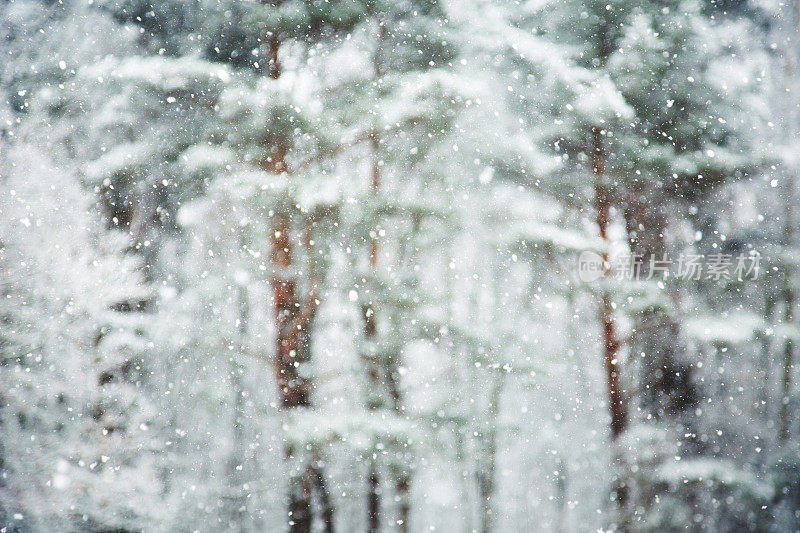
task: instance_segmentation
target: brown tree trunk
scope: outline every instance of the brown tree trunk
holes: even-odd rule
[[[620,378],[619,344],[617,335],[612,296],[605,287],[601,292],[599,316],[602,329],[603,354],[609,407],[611,418],[610,426],[612,442],[616,443],[627,427],[627,411]],[[611,217],[611,194],[605,182],[606,154],[603,139],[604,132],[599,126],[592,129],[593,138],[592,169],[595,179],[595,197],[596,219],[599,230],[599,235],[604,244],[602,254],[604,277],[611,276],[608,252],[608,227]],[[619,473],[613,483],[612,494],[618,516],[616,530],[620,532],[629,530],[627,512],[628,489],[623,476]],[[623,466],[619,451],[615,449],[615,459],[619,468]]]
[[[611,429],[612,439],[615,440],[623,433],[627,426],[627,415],[625,401],[621,387],[620,380],[619,362],[617,358],[619,349],[611,295],[604,289],[600,298],[600,318],[602,330],[605,370],[606,374],[608,398],[611,417]],[[607,232],[610,219],[611,200],[609,191],[604,182],[606,157],[603,141],[603,133],[601,128],[595,127],[593,131],[593,146],[592,171],[595,177],[595,197],[596,219],[599,230],[599,234],[604,243],[608,242]],[[602,256],[605,274],[610,275],[607,247],[603,247]]]
[[[317,292],[317,281],[313,269],[309,269],[309,288],[303,304],[299,300],[295,281],[289,279],[287,270],[292,264],[292,244],[289,237],[291,228],[287,215],[277,214],[274,218],[272,242],[272,259],[275,270],[272,281],[276,325],[278,330],[275,372],[282,408],[288,409],[309,407],[310,381],[299,374],[299,364],[307,361],[309,356],[308,331],[319,304]],[[324,479],[320,471],[309,466],[299,475],[290,480],[289,517],[289,530],[293,533],[308,533],[313,520],[311,501],[313,483],[316,479],[322,507],[322,516],[327,528],[333,529],[333,510],[328,493],[322,493]],[[312,218],[307,218],[304,240],[305,247],[310,247],[312,230],[314,222]],[[291,463],[295,459],[293,447],[287,447],[287,458]]]
[[[367,402],[367,406],[372,412],[385,407],[386,386],[385,375],[386,377],[385,363],[375,349],[375,342],[378,334],[375,302],[371,301],[362,307],[364,322],[364,335],[371,352],[363,354],[367,369],[369,388]],[[378,533],[380,529],[380,513],[381,503],[380,478],[377,462],[377,454],[370,461],[367,485],[367,532]],[[380,154],[380,135],[377,126],[370,135],[371,154],[373,158],[371,172],[371,190],[376,196],[379,192],[381,181]],[[382,60],[380,56],[382,43],[388,34],[384,18],[378,19],[377,44],[372,60],[375,80],[380,79],[384,73]],[[368,258],[371,271],[375,274],[378,266],[379,242],[379,224],[377,220],[372,231]]]
[[[611,296],[605,292],[601,297],[601,308],[600,315],[603,331],[604,355],[604,362],[606,374],[609,406],[610,406],[612,439],[616,440],[624,431],[627,425],[627,416],[620,383],[618,354],[618,344],[616,340],[615,326]]]
[[[277,355],[275,363],[275,373],[282,405],[285,409],[309,406],[309,381],[298,373],[299,364],[308,360],[308,329],[317,309],[318,303],[315,285],[317,281],[310,279],[308,294],[302,306],[298,297],[296,283],[287,271],[292,265],[292,244],[290,238],[291,229],[288,217],[283,214],[276,214],[273,219],[272,242],[272,260],[275,270],[271,282],[277,331]]]
[[[365,364],[370,389],[367,393],[367,408],[374,412],[384,406],[384,384],[382,378],[382,362],[374,344],[378,333],[377,328],[375,301],[370,301],[362,307],[362,311],[364,322],[364,334],[367,346],[363,357]],[[376,533],[380,532],[380,509],[381,505],[380,482],[376,454],[370,460],[367,482],[367,533]],[[378,195],[380,184],[380,177],[379,154],[380,141],[377,131],[373,131],[370,137],[371,148],[373,160],[371,175],[371,189],[374,194]],[[376,220],[375,226],[371,232],[371,239],[369,249],[369,265],[374,275],[378,264],[378,224]],[[377,292],[372,290],[373,295]]]
[[[273,272],[270,283],[272,291],[276,329],[276,355],[273,363],[276,382],[278,386],[281,408],[286,409],[304,408],[310,405],[310,381],[299,373],[300,364],[307,361],[310,356],[308,338],[310,327],[319,305],[317,280],[312,259],[309,260],[308,288],[302,300],[292,270],[294,266],[293,259],[292,226],[289,213],[279,212],[273,216],[271,235],[271,257]],[[288,523],[290,533],[310,533],[313,524],[312,503],[312,491],[316,488],[322,509],[321,515],[327,532],[333,532],[333,507],[325,485],[321,467],[314,468],[310,463],[300,474],[292,476],[289,482]],[[282,175],[289,172],[286,160],[290,145],[287,139],[279,137],[265,141],[269,144],[269,155],[259,163],[262,169],[273,174]],[[280,36],[274,32],[266,36],[269,48],[269,78],[278,79],[281,73],[279,58]],[[312,217],[307,217],[303,244],[310,255],[312,242],[311,234],[316,220]],[[294,446],[287,446],[285,450],[286,460],[291,463],[296,459]]]
[[[268,48],[268,55],[269,77],[272,79],[278,79],[281,74],[281,65],[279,59],[280,38],[277,33],[272,33],[267,36]]]

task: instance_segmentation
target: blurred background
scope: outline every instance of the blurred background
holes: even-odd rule
[[[798,178],[800,167],[800,3],[766,0],[195,0],[0,0],[0,531],[396,532],[637,531],[787,532],[800,530],[800,391],[796,361],[800,329]]]

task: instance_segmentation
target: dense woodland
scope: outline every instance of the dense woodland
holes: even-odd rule
[[[800,2],[790,0],[0,0],[0,531],[7,532],[589,532],[800,532],[800,183]],[[589,280],[581,260],[588,257],[597,269]]]

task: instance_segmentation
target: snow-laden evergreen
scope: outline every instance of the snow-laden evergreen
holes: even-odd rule
[[[13,0],[0,4],[0,529],[4,531],[370,531],[794,531],[800,525],[797,365],[797,159],[800,14],[795,4],[775,1],[471,0],[67,1]]]

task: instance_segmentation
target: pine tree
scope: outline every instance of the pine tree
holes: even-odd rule
[[[3,230],[4,296],[3,313],[4,391],[3,424],[6,433],[3,450],[5,527],[16,528],[20,519],[40,529],[129,529],[159,522],[163,517],[154,511],[158,487],[153,466],[157,446],[149,430],[156,414],[143,391],[148,372],[148,316],[139,305],[148,298],[149,289],[143,282],[136,257],[127,252],[129,243],[123,234],[104,229],[94,213],[91,199],[82,189],[72,168],[55,165],[47,156],[28,147],[10,146],[4,158]]]
[[[382,462],[386,462],[398,503],[396,523],[403,532],[409,530],[413,450],[400,434],[392,434],[391,427],[403,428],[404,411],[400,371],[404,347],[418,336],[403,324],[412,319],[422,296],[415,273],[408,271],[417,255],[414,251],[421,225],[437,213],[428,206],[416,204],[403,189],[420,192],[436,186],[422,180],[439,181],[441,176],[425,174],[420,167],[430,153],[416,140],[426,137],[435,143],[449,128],[456,110],[447,109],[446,104],[461,100],[447,69],[454,52],[448,44],[443,7],[435,2],[420,2],[399,6],[389,3],[371,6],[362,25],[356,30],[364,37],[355,44],[367,52],[364,71],[338,82],[329,101],[330,108],[340,114],[346,127],[358,132],[353,136],[369,140],[369,167],[367,195],[361,197],[366,210],[350,221],[356,242],[365,242],[367,261],[355,273],[354,284],[364,324],[362,355],[365,375],[365,406],[373,419],[375,434],[367,478],[367,530],[380,530]]]

